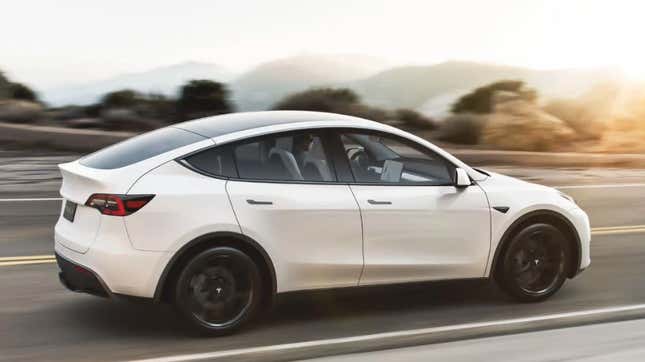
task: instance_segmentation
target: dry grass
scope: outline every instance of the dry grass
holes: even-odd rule
[[[575,132],[561,120],[543,111],[532,103],[519,99],[496,104],[495,111],[489,118],[483,130],[482,137],[482,143],[501,149],[539,151],[550,151],[555,150],[572,141],[575,137]]]

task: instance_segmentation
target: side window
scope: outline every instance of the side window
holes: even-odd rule
[[[384,183],[414,185],[453,185],[453,167],[441,157],[428,150],[413,146],[408,142],[402,141],[395,137],[390,137],[377,134],[342,133],[341,140],[353,174],[357,182],[372,183]]]
[[[279,135],[271,135],[234,145],[233,152],[240,178],[247,179],[289,181],[311,181],[328,182],[335,181],[324,147],[321,137],[314,132],[304,132],[295,134]]]
[[[191,166],[200,171],[213,175],[227,177],[237,177],[237,173],[233,159],[230,146],[224,146],[214,147],[187,157],[184,160]]]

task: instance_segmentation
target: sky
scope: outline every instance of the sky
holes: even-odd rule
[[[645,2],[634,0],[443,0],[273,0],[261,1],[239,0],[192,0],[172,1],[152,0],[106,1],[84,0],[0,0],[0,68],[15,80],[39,87],[50,87],[105,78],[122,73],[136,72],[186,61],[212,62],[239,72],[265,61],[298,54],[360,54],[383,58],[395,64],[430,64],[448,60],[466,60],[522,66],[541,69],[616,67],[635,77],[645,79],[645,49],[642,45],[642,36],[645,32]]]

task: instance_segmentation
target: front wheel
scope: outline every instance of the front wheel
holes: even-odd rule
[[[228,247],[213,247],[198,254],[188,261],[178,277],[174,290],[174,302],[175,306],[188,322],[200,332],[205,334],[216,335],[228,334],[236,330],[249,320],[259,305],[261,295],[260,278],[258,268],[251,258],[239,250]]]
[[[551,296],[560,289],[567,277],[568,263],[570,259],[570,244],[562,232],[551,224],[538,223],[527,226],[514,235],[505,251],[497,271],[497,279],[502,289],[515,298],[523,302],[534,302],[541,301]]]

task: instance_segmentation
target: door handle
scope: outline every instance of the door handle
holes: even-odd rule
[[[393,203],[390,201],[379,201],[371,199],[367,199],[368,203],[374,205],[390,205]]]
[[[251,199],[246,199],[247,203],[253,205],[272,205],[273,203],[274,202],[268,201],[259,201]]]

